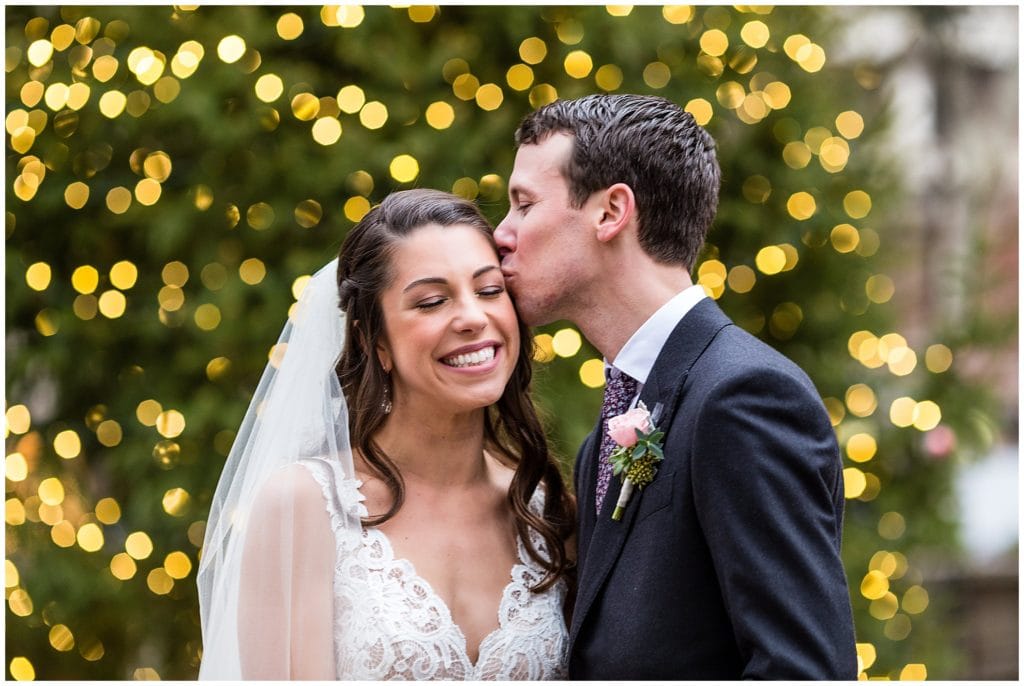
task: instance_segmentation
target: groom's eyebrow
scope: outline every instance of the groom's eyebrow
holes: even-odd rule
[[[403,293],[408,291],[420,285],[432,284],[439,285],[448,285],[448,280],[442,277],[425,277],[411,282],[403,289]],[[486,265],[476,270],[473,274],[473,279],[479,278],[482,275],[491,271],[496,270],[500,271],[500,267],[493,265]]]

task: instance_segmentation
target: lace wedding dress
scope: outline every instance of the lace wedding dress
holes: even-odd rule
[[[566,678],[568,638],[563,614],[566,586],[563,580],[541,594],[529,590],[545,573],[529,556],[518,538],[518,562],[510,571],[510,580],[503,592],[498,615],[498,627],[482,640],[475,665],[469,658],[466,639],[444,602],[406,559],[396,559],[387,537],[377,528],[352,525],[367,514],[357,480],[346,478],[333,463],[316,459],[302,461],[322,490],[336,545],[334,576],[334,644],[337,679],[350,680],[542,680]],[[531,531],[531,543],[543,555],[547,553],[543,538]],[[543,496],[538,488],[529,506],[539,513],[543,507]]]

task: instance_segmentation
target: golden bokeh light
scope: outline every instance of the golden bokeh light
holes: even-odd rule
[[[151,570],[147,576],[147,586],[155,595],[166,595],[173,589],[174,581],[162,567]]]
[[[217,328],[221,321],[221,313],[219,308],[215,304],[206,303],[198,306],[194,314],[194,320],[198,328],[205,331],[211,331]]]
[[[541,39],[537,37],[529,37],[521,42],[518,51],[520,57],[525,64],[538,64],[544,60],[547,54],[547,47],[545,42]]]
[[[23,503],[16,498],[9,498],[5,504],[5,520],[8,525],[13,526],[21,526],[26,520],[26,512]]]
[[[432,103],[426,108],[425,117],[428,125],[435,129],[440,130],[449,128],[455,120],[455,112],[451,105],[443,101],[437,101]]]
[[[388,121],[388,109],[382,102],[376,101],[370,101],[365,104],[359,112],[360,123],[366,128],[372,130],[380,129]]]
[[[409,19],[415,23],[429,23],[437,16],[438,8],[432,5],[413,5],[408,8],[407,12]]]
[[[917,356],[915,352],[908,347],[898,347],[889,350],[886,358],[886,362],[891,373],[897,376],[906,376],[913,372],[917,364]]]
[[[891,511],[883,514],[879,521],[878,528],[879,535],[883,538],[890,540],[896,540],[904,535],[906,528],[906,522],[904,517],[899,512]]]
[[[89,294],[95,291],[99,282],[99,274],[95,267],[88,265],[83,265],[76,268],[73,273],[71,279],[73,288],[78,292],[84,294]]]
[[[909,663],[903,667],[899,674],[899,681],[926,681],[928,672],[926,665],[921,663]]]
[[[758,20],[754,20],[744,24],[740,31],[741,39],[749,46],[755,48],[761,48],[766,45],[770,37],[770,31],[768,27],[765,23]]]
[[[96,552],[102,549],[104,542],[104,536],[102,530],[97,523],[90,522],[85,524],[78,530],[76,538],[80,547],[87,552]]]
[[[838,114],[835,120],[836,130],[845,138],[851,140],[857,138],[863,133],[864,127],[864,121],[860,114],[854,111],[850,110]]]
[[[919,585],[913,585],[904,592],[902,604],[903,610],[910,614],[921,614],[926,610],[930,602],[929,594],[926,589]]]
[[[289,12],[280,16],[276,24],[276,30],[279,37],[284,40],[294,40],[303,34],[304,24],[302,18],[293,12]]]
[[[541,83],[532,88],[529,95],[529,101],[531,106],[537,108],[550,103],[558,99],[558,93],[555,87],[546,83]]]
[[[124,290],[130,289],[135,285],[138,275],[138,269],[133,263],[127,260],[121,260],[112,266],[109,273],[109,278],[112,285],[119,289]]]
[[[877,444],[875,438],[871,435],[867,433],[857,433],[850,437],[846,443],[846,454],[853,462],[866,462],[872,459],[875,455],[877,451]]]
[[[582,41],[585,33],[582,23],[574,19],[568,19],[557,22],[555,25],[556,34],[559,41],[566,45],[577,45]]]
[[[41,502],[47,505],[53,506],[60,505],[63,501],[65,497],[65,491],[62,483],[57,477],[50,477],[41,481],[38,487],[38,496]]]
[[[121,511],[120,506],[114,498],[106,497],[97,502],[95,509],[96,518],[103,524],[112,525],[117,523],[121,517]]]
[[[552,347],[556,355],[565,358],[569,358],[574,356],[578,353],[582,346],[582,338],[578,331],[572,328],[563,328],[555,333],[552,338]]]
[[[394,157],[389,164],[389,173],[395,180],[401,183],[407,183],[412,181],[419,175],[419,163],[414,157],[408,154],[401,154]]]
[[[354,114],[360,111],[366,103],[366,97],[363,89],[356,85],[348,85],[341,88],[336,96],[336,100],[341,111],[350,114]]]
[[[704,126],[708,124],[712,118],[713,114],[713,108],[710,102],[702,98],[694,98],[687,102],[684,108],[685,111],[693,115],[698,125]]]
[[[186,424],[184,416],[177,410],[171,409],[163,411],[158,415],[154,425],[159,434],[167,438],[174,438],[180,435],[184,431]]]
[[[914,412],[918,402],[908,396],[903,396],[895,399],[891,404],[889,414],[891,423],[897,427],[904,428],[911,426],[914,422]]]
[[[181,551],[175,551],[168,554],[165,558],[164,563],[164,567],[168,575],[172,578],[178,580],[186,578],[191,572],[193,565],[187,554]]]
[[[184,488],[176,487],[166,491],[162,499],[162,505],[165,512],[173,516],[183,516],[186,512],[191,500],[190,495]]]
[[[787,260],[785,251],[779,246],[774,245],[767,246],[759,250],[755,258],[755,263],[758,270],[767,275],[772,275],[780,273],[784,269]]]
[[[875,303],[884,303],[889,301],[893,296],[895,292],[895,286],[893,280],[889,277],[883,274],[878,274],[868,278],[865,285],[865,290],[869,300]]]
[[[28,473],[28,468],[27,463],[23,455],[17,451],[6,456],[5,463],[5,474],[7,479],[13,482],[20,482],[26,480]]]
[[[835,226],[831,231],[830,236],[830,240],[834,249],[840,253],[848,253],[854,251],[859,243],[860,237],[858,230],[850,224],[843,223]]]
[[[801,191],[791,195],[787,201],[787,210],[792,218],[802,221],[809,219],[817,212],[817,206],[814,198],[809,192]]]
[[[68,429],[60,432],[55,436],[53,443],[55,452],[61,457],[65,459],[72,459],[77,457],[81,452],[81,441],[79,435],[73,430]]]
[[[672,24],[683,24],[692,20],[694,16],[694,7],[689,5],[667,5],[662,8],[662,15],[664,20]]]
[[[170,312],[174,312],[178,310],[184,305],[185,299],[184,292],[178,286],[164,286],[159,290],[157,298],[161,308],[166,311]]]
[[[477,90],[474,97],[478,106],[485,111],[493,111],[499,108],[504,99],[504,93],[498,84],[488,83],[480,86]]]
[[[240,36],[234,35],[229,35],[220,40],[217,47],[217,53],[219,58],[224,62],[228,64],[234,63],[240,60],[246,51],[246,43]]]
[[[942,418],[941,408],[938,404],[930,400],[926,400],[916,404],[911,415],[912,423],[915,428],[921,431],[928,431],[935,428],[940,422]]]
[[[871,601],[869,605],[869,614],[876,619],[883,621],[891,618],[897,613],[899,606],[897,596],[888,590],[884,595]]]
[[[49,62],[53,52],[53,44],[48,40],[40,39],[32,42],[27,48],[26,55],[30,64],[36,67],[40,67]]]
[[[106,205],[109,210],[116,214],[123,214],[128,210],[132,202],[133,197],[131,191],[121,185],[112,189],[107,193],[106,200]]]
[[[343,212],[349,221],[356,222],[360,221],[371,208],[369,202],[365,197],[359,196],[353,196],[346,201],[343,208]]]
[[[153,551],[153,542],[145,532],[137,531],[128,535],[125,541],[125,550],[127,554],[136,560],[143,560],[149,557]]]
[[[846,413],[846,409],[841,400],[833,397],[825,397],[823,402],[830,418],[830,422],[833,427],[837,426],[844,420]]]
[[[659,61],[655,61],[646,65],[643,71],[642,76],[645,84],[654,89],[661,89],[668,85],[671,78],[671,71],[668,65]]]
[[[121,443],[123,436],[123,432],[121,426],[116,420],[109,419],[100,423],[96,431],[99,442],[106,447],[114,447]]]
[[[70,207],[77,210],[83,208],[87,202],[90,194],[89,186],[82,182],[73,182],[66,187],[64,195],[65,203]]]
[[[103,115],[111,119],[118,117],[125,109],[127,105],[127,97],[121,92],[117,90],[106,91],[100,98],[99,103],[100,110]]]
[[[112,575],[116,578],[122,581],[133,579],[137,572],[137,566],[135,560],[128,554],[123,552],[119,552],[112,557],[109,567]]]
[[[481,83],[477,77],[469,73],[465,73],[456,76],[452,83],[452,91],[460,100],[469,101],[474,99]]]
[[[136,185],[135,190],[135,197],[138,202],[145,206],[151,206],[158,202],[162,192],[162,188],[159,182],[151,178],[141,179]]]
[[[326,146],[335,144],[341,138],[343,130],[340,121],[333,117],[322,117],[315,122],[312,128],[312,137],[318,144]]]
[[[564,60],[563,65],[566,73],[571,77],[577,79],[582,79],[589,75],[593,68],[593,62],[591,57],[587,52],[580,50],[574,50],[569,53]]]
[[[553,361],[556,356],[553,344],[553,338],[549,333],[536,334],[533,339],[534,345],[533,359],[538,362],[547,363]]]
[[[843,474],[844,486],[844,494],[846,499],[854,499],[860,497],[864,492],[867,486],[867,481],[864,472],[854,467],[844,468]]]
[[[722,31],[718,29],[709,29],[702,34],[699,40],[699,44],[703,52],[714,57],[720,57],[725,53],[729,45],[729,41],[727,35]]]
[[[305,91],[293,97],[290,104],[291,109],[294,117],[302,121],[310,121],[317,117],[320,107],[320,100],[314,95]]]
[[[16,656],[11,659],[9,666],[10,674],[15,681],[34,681],[36,678],[35,670],[30,660],[23,656]],[[12,606],[12,612],[14,611]]]
[[[803,141],[793,141],[788,143],[784,146],[782,154],[783,160],[788,167],[795,169],[802,169],[808,165],[812,157],[812,151]]]
[[[531,86],[534,80],[534,72],[528,65],[520,63],[512,66],[506,71],[506,81],[511,88],[518,91],[525,91]]]
[[[595,82],[598,87],[604,91],[609,92],[615,91],[621,86],[624,76],[622,70],[617,65],[611,64],[606,64],[598,68],[595,74]],[[531,75],[531,83],[532,81],[532,73]]]
[[[860,592],[865,598],[873,600],[881,598],[889,591],[889,581],[885,574],[877,570],[871,570],[863,577],[860,587]]]
[[[608,14],[615,17],[624,17],[630,15],[633,9],[633,5],[607,5],[605,8]]]
[[[850,192],[844,197],[843,204],[844,209],[848,216],[855,219],[859,219],[868,215],[872,207],[872,202],[870,196],[865,192],[861,190],[855,190]]]
[[[45,262],[35,262],[26,270],[25,279],[30,288],[37,291],[43,291],[50,286],[52,275],[51,267]]]
[[[874,413],[877,408],[877,397],[873,390],[865,384],[858,383],[853,385],[848,388],[845,394],[845,402],[847,407],[852,414],[859,417],[867,417]]]
[[[34,608],[32,599],[24,589],[19,588],[14,590],[8,597],[8,604],[11,612],[17,616],[26,617],[32,614]]]
[[[925,365],[929,372],[936,373],[941,373],[945,372],[951,367],[953,360],[953,354],[950,348],[942,344],[933,344],[926,349],[925,356]]]
[[[5,414],[6,427],[8,432],[15,434],[24,434],[28,432],[31,426],[31,414],[27,406],[23,404],[16,404],[8,407]]]
[[[125,295],[119,291],[115,290],[107,290],[100,295],[98,299],[98,308],[101,314],[108,318],[113,319],[119,318],[126,312],[127,302]]]
[[[604,363],[601,359],[591,358],[582,363],[579,370],[579,377],[584,386],[594,389],[602,387],[605,383]]]

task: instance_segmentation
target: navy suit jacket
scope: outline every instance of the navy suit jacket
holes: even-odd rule
[[[681,320],[660,353],[640,397],[656,415],[656,424],[664,433],[664,459],[653,482],[633,495],[620,522],[610,520],[622,481],[613,477],[599,518],[595,513],[596,470],[600,425],[588,437],[577,456],[575,480],[579,512],[579,583],[570,632],[569,678],[579,680],[801,679],[854,680],[857,676],[854,628],[847,582],[840,555],[844,495],[841,460],[831,423],[813,384],[794,363],[732,323],[711,298],[703,299]]]

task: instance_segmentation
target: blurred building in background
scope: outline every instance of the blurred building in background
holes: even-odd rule
[[[959,641],[968,655],[961,675],[979,679],[1017,679],[1019,662],[1018,515],[1019,468],[1018,417],[1019,178],[1018,174],[1019,72],[1018,7],[953,7],[891,6],[843,8],[848,38],[832,55],[858,68],[861,81],[885,89],[892,106],[888,145],[897,155],[904,192],[902,248],[897,254],[903,268],[894,271],[906,336],[939,341],[945,334],[978,340],[977,349],[959,352],[958,365],[968,376],[992,389],[1001,404],[1001,425],[990,427],[992,448],[979,459],[959,465],[950,507],[959,524],[966,555],[934,558],[930,572],[932,593],[954,599],[951,609],[960,620]],[[1001,332],[1004,342],[995,346],[985,345],[986,333],[996,339]]]

